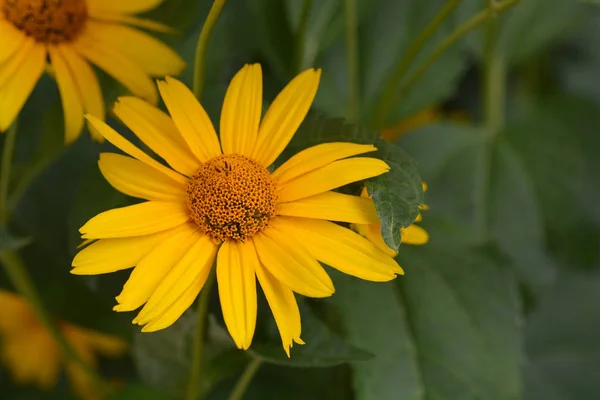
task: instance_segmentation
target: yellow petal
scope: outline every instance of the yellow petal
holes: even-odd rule
[[[152,20],[136,17],[129,15],[115,13],[103,11],[95,11],[93,15],[94,19],[125,24],[148,30],[170,34],[174,34],[178,32],[177,30],[158,22]]]
[[[192,154],[169,117],[161,111],[146,101],[132,97],[120,97],[114,107],[114,111],[118,118],[122,120],[147,146],[166,161],[172,168],[181,173],[189,176],[194,175],[201,163]]]
[[[196,235],[195,242],[181,259],[168,273],[150,297],[148,301],[134,322],[140,325],[144,325],[156,319],[169,310],[177,301],[193,284],[199,276],[203,276],[203,285],[210,271],[217,252],[217,247],[207,235]]]
[[[259,64],[244,66],[233,78],[227,90],[222,108],[220,124],[220,136],[222,148],[225,154],[241,154],[250,158],[255,145],[262,112],[262,71]]]
[[[257,298],[255,272],[256,266],[259,262],[252,242],[225,241],[219,251],[217,261],[217,276],[220,302],[224,320],[227,327],[238,348],[246,350],[251,344],[255,329],[257,314]]]
[[[90,15],[94,15],[97,11],[106,11],[116,13],[133,14],[142,13],[153,9],[160,5],[165,0],[125,0],[127,1],[119,0],[86,0],[86,1]]]
[[[288,202],[308,197],[334,189],[350,183],[380,175],[389,171],[389,166],[381,160],[372,158],[357,157],[348,159],[336,161],[318,169],[305,174],[289,181],[278,187],[278,200],[281,202]]]
[[[312,220],[303,218],[277,218],[276,228],[303,245],[314,258],[346,274],[370,281],[384,282],[394,279],[398,273],[403,275],[403,271],[393,258],[380,251],[376,246],[360,235],[346,228],[327,221]]]
[[[373,201],[369,199],[329,191],[288,203],[282,203],[278,204],[276,210],[279,215],[321,219],[344,222],[368,224],[373,223],[378,223],[379,221]]]
[[[125,269],[131,268],[138,264],[142,258],[148,254],[156,245],[174,234],[180,228],[176,228],[149,235],[111,239],[104,239],[96,241],[79,252],[73,260],[71,273],[77,275],[92,275],[110,273]]]
[[[265,268],[259,264],[256,267],[256,274],[275,319],[282,341],[283,347],[288,357],[290,357],[290,350],[294,341],[297,343],[303,343],[300,338],[301,330],[301,320],[298,306],[292,290],[282,284]]]
[[[0,70],[0,131],[5,131],[13,123],[41,76],[44,70],[46,62],[46,51],[44,46],[40,44],[24,45]],[[12,64],[13,60],[21,56],[23,54],[21,61],[10,75],[7,71],[12,68]],[[4,74],[7,76],[6,80],[2,79]],[[31,43],[32,41],[28,39],[25,43]]]
[[[186,186],[172,179],[151,167],[133,158],[113,153],[101,153],[98,164],[101,172],[104,177],[114,188],[127,195],[148,200],[176,202],[184,203],[187,197],[186,192]]]
[[[88,62],[86,61],[68,45],[59,45],[56,48],[67,65],[71,73],[79,95],[82,101],[84,111],[104,121],[105,114],[104,101],[99,83],[96,75]],[[95,135],[95,131],[90,130],[95,141],[104,141],[101,135]]]
[[[193,93],[181,82],[173,78],[167,77],[165,81],[159,81],[158,86],[162,97],[176,126],[188,145],[193,154],[203,163],[221,154],[221,150],[217,136],[213,126],[205,110],[196,99]]]
[[[199,236],[193,225],[186,225],[170,237],[164,240],[142,259],[136,266],[125,285],[120,295],[116,298],[119,304],[113,308],[118,312],[135,310],[145,303],[167,275],[174,265],[176,265],[189,250]]]
[[[24,33],[17,29],[10,23],[4,20],[0,20],[0,38],[2,38],[2,46],[0,46],[0,66],[14,54],[18,49],[22,48],[23,44],[27,38],[27,37]]]
[[[415,245],[423,245],[429,242],[429,236],[427,232],[423,228],[413,224],[406,228],[402,228],[401,235],[402,243],[406,244]]]
[[[72,341],[80,342],[84,346],[102,355],[112,357],[117,357],[123,355],[127,347],[127,343],[118,337],[83,328],[67,323],[63,323],[62,326],[63,333]]]
[[[20,296],[4,290],[0,290],[0,333],[5,334],[10,334],[21,329],[23,324],[27,325],[31,320],[35,320],[36,318],[29,304]]]
[[[376,224],[371,224],[367,225],[359,224],[353,224],[351,227],[357,231],[361,235],[368,239],[372,243],[381,251],[390,256],[394,258],[397,254],[397,252],[390,248],[385,242],[382,236],[381,231],[381,223]]]
[[[22,46],[22,47],[17,50],[4,64],[0,65],[0,87],[6,83],[10,78],[26,64],[28,57],[36,45],[36,43],[32,38],[27,37]]]
[[[273,172],[272,177],[280,184],[304,174],[327,165],[335,161],[356,155],[378,150],[373,145],[363,145],[351,143],[335,142],[333,143],[325,143],[310,147],[298,153],[290,158],[275,171]]]
[[[150,76],[161,77],[168,75],[178,75],[186,66],[185,62],[178,54],[165,44],[149,35],[124,25],[90,20],[89,19],[87,33],[100,46],[104,46],[121,55],[135,65],[141,67],[144,72]]]
[[[48,46],[49,53],[61,97],[62,103],[65,126],[65,143],[69,144],[76,140],[79,136],[83,127],[84,118],[83,113],[83,103],[79,93],[78,87],[66,61],[55,46]]]
[[[111,143],[124,152],[129,155],[150,166],[171,178],[172,179],[185,185],[189,181],[185,177],[166,167],[153,159],[122,136],[105,123],[97,118],[90,115],[85,116],[89,122],[92,129],[96,130],[98,134],[102,136]]]
[[[185,223],[189,218],[189,211],[184,203],[150,201],[142,203],[114,209],[101,213],[89,220],[80,230],[83,238],[90,238],[94,239],[128,237],[152,234],[176,227]]]
[[[189,288],[178,298],[174,304],[159,317],[142,328],[142,332],[152,332],[167,328],[177,321],[181,316],[193,303],[206,282],[209,270],[207,268],[194,280]]]
[[[113,49],[102,45],[94,40],[86,29],[72,44],[76,51],[98,67],[103,70],[128,89],[132,93],[137,96],[146,99],[155,105],[158,101],[158,94],[153,81],[140,65],[134,63],[124,55]]]
[[[280,93],[273,102],[266,113],[260,126],[256,145],[253,152],[253,159],[266,167],[275,161],[288,144],[304,119],[312,103],[317,91],[321,74],[321,70],[310,69],[303,72],[293,79]]]
[[[307,251],[300,243],[292,242],[280,232],[270,227],[252,238],[254,242],[261,264],[273,275],[284,284],[296,292],[306,296],[318,298],[331,296],[334,292],[333,284],[330,278],[320,264]]]

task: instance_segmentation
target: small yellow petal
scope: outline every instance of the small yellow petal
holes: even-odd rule
[[[257,141],[251,158],[266,167],[273,163],[289,143],[308,112],[317,92],[321,74],[321,70],[309,69],[296,76],[278,95],[267,111],[260,126]]]
[[[2,46],[0,46],[0,66],[14,54],[18,49],[22,48],[24,42],[28,39],[26,35],[21,31],[15,28],[12,24],[5,20],[0,20],[0,38],[2,38]]]
[[[179,32],[177,30],[161,23],[151,20],[128,15],[105,11],[95,11],[92,16],[97,20],[125,24],[152,31],[170,34],[175,34]]]
[[[256,142],[262,109],[262,71],[259,63],[245,66],[235,75],[228,88],[225,97],[222,110],[220,124],[220,135],[221,143],[224,154],[241,154],[250,158]]]
[[[289,202],[322,193],[342,186],[350,183],[380,175],[389,171],[389,167],[385,162],[374,158],[357,157],[337,161],[305,174],[298,177],[278,186],[278,200],[281,202]]]
[[[429,236],[427,232],[423,228],[413,224],[406,228],[402,228],[401,232],[402,244],[419,245],[423,245],[429,242]]]
[[[132,14],[143,13],[159,6],[164,0],[129,0],[125,1],[121,0],[86,0],[90,15],[95,15],[93,14],[99,11],[106,11],[125,14]]]

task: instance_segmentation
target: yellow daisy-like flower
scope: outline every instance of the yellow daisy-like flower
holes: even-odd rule
[[[155,331],[172,325],[194,301],[204,284],[215,259],[220,301],[226,325],[237,346],[247,350],[254,335],[257,312],[256,278],[261,285],[274,316],[287,354],[293,342],[302,343],[300,314],[293,292],[315,298],[331,296],[334,291],[333,283],[319,261],[348,274],[372,281],[389,281],[403,272],[394,260],[360,235],[331,221],[368,224],[378,222],[374,203],[368,199],[332,192],[338,187],[385,173],[390,169],[385,162],[374,158],[350,157],[377,150],[373,146],[348,143],[325,143],[301,151],[272,172],[268,168],[286,147],[308,112],[318,88],[321,70],[306,70],[291,81],[275,99],[261,121],[262,99],[262,73],[259,64],[245,66],[232,80],[226,94],[220,120],[220,142],[209,118],[190,90],[177,80],[169,78],[158,86],[171,117],[144,101],[131,97],[120,98],[113,111],[141,140],[172,168],[159,163],[96,118],[88,117],[94,127],[110,142],[132,157],[108,153],[101,154],[99,164],[103,176],[117,189],[126,194],[149,201],[105,212],[89,220],[80,230],[84,239],[100,239],[80,252],[73,261],[74,274],[102,274],[136,266],[118,299],[117,311],[133,311],[146,304],[133,322],[144,326],[143,331]]]
[[[74,392],[84,399],[94,399],[98,398],[94,385],[89,379],[87,374],[76,364],[68,363],[59,345],[39,320],[27,302],[20,297],[5,291],[0,291],[0,359],[10,370],[15,381],[20,384],[34,384],[48,391],[56,385],[60,377],[60,372],[64,365]],[[125,342],[117,338],[75,326],[65,322],[61,322],[60,327],[65,337],[70,343],[81,358],[93,367],[96,363],[96,353],[106,356],[115,357],[122,355],[126,349]]]
[[[184,61],[172,50],[161,42],[124,24],[158,30],[168,29],[160,24],[135,17],[134,14],[150,10],[164,0],[0,0],[0,131],[5,131],[14,121],[43,73],[48,59],[57,82],[62,101],[65,124],[65,141],[69,143],[77,139],[83,127],[84,113],[89,113],[103,120],[105,114],[104,103],[99,83],[90,62],[109,74],[135,95],[156,103],[159,99],[152,77],[160,77],[179,73],[185,66]]]
[[[379,222],[372,224],[351,224],[351,227],[360,234],[368,239],[379,248],[379,249],[392,257],[396,256],[397,252],[389,247],[385,242],[381,233],[381,223]],[[423,245],[429,242],[429,235],[426,230],[419,226],[414,224],[412,224],[405,228],[401,228],[401,236],[403,244],[416,245]],[[367,189],[364,187],[361,193],[361,197],[370,199]],[[422,215],[420,212],[414,222],[422,222]],[[427,210],[428,206],[425,203],[418,208],[422,210]],[[423,181],[422,185],[425,192],[427,190],[427,186]]]

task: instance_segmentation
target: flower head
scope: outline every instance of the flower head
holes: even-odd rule
[[[78,137],[83,127],[84,111],[103,120],[105,114],[104,103],[99,83],[90,63],[95,65],[109,74],[134,94],[154,103],[158,100],[156,88],[151,78],[179,73],[185,65],[182,59],[173,51],[161,42],[127,25],[137,26],[157,30],[169,29],[160,24],[135,17],[135,13],[144,12],[157,6],[162,0],[142,0],[130,1],[108,0],[0,0],[0,110],[0,131],[4,131],[12,124],[43,73],[48,59],[61,95],[65,122],[65,142],[72,142]]]
[[[381,233],[381,223],[379,222],[373,224],[351,224],[351,227],[357,232],[368,239],[380,249],[380,250],[393,257],[398,253],[387,245],[384,240]],[[401,238],[403,244],[416,245],[423,245],[429,242],[429,235],[426,230],[419,226],[414,224],[412,224],[405,228],[401,228]],[[364,187],[361,193],[361,197],[370,199],[367,189]],[[422,215],[420,212],[414,222],[422,222]],[[418,208],[422,210],[427,210],[428,206],[425,203]],[[424,191],[427,191],[427,186],[423,181],[422,186]]]
[[[62,367],[66,367],[67,374],[74,391],[83,399],[96,399],[95,386],[89,379],[87,374],[76,364],[68,362],[59,345],[38,319],[28,303],[20,297],[5,291],[0,291],[0,337],[2,345],[0,349],[0,360],[8,367],[17,383],[24,384],[34,384],[43,389],[49,390],[55,386],[59,380]],[[92,366],[96,364],[96,353],[106,356],[116,357],[122,355],[126,349],[126,343],[117,338],[82,328],[62,321],[59,326],[67,340],[82,359]]]
[[[74,274],[102,274],[136,266],[118,299],[117,311],[131,311],[144,306],[133,322],[144,326],[142,331],[155,331],[172,325],[194,301],[206,281],[215,259],[220,301],[226,325],[237,346],[247,350],[254,335],[257,312],[256,278],[261,285],[274,316],[287,354],[293,342],[302,343],[300,315],[294,292],[310,297],[327,297],[334,293],[333,283],[319,261],[348,274],[372,281],[388,281],[403,272],[394,260],[360,235],[331,221],[368,224],[379,222],[372,200],[333,192],[338,187],[385,173],[390,169],[383,161],[374,158],[353,156],[375,151],[374,146],[349,143],[324,143],[299,152],[272,172],[268,169],[288,144],[308,112],[317,91],[321,70],[306,70],[291,81],[275,99],[261,121],[262,99],[262,75],[260,65],[245,66],[233,79],[226,93],[220,120],[220,141],[208,116],[187,87],[171,77],[158,85],[171,117],[146,102],[135,98],[120,98],[114,112],[142,141],[168,164],[170,168],[153,159],[98,119],[87,117],[100,134],[131,157],[109,153],[100,154],[99,166],[106,179],[121,192],[147,201],[142,203],[105,212],[91,219],[80,229],[83,239],[99,239],[81,251],[73,260]]]

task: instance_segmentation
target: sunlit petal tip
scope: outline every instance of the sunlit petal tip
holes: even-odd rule
[[[294,343],[295,342],[300,345],[305,345],[305,342],[299,337],[298,337],[294,339]]]

